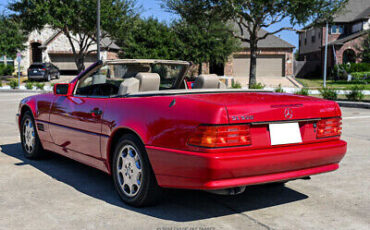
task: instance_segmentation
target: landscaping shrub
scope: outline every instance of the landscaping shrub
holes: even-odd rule
[[[14,71],[14,67],[12,65],[8,65],[0,64],[0,76],[11,76]]]
[[[294,93],[294,94],[298,95],[302,95],[307,96],[309,95],[309,89],[307,88],[303,88],[299,90]]]
[[[355,81],[365,81],[369,83],[370,81],[370,71],[368,72],[355,72],[351,73],[352,77],[352,80]]]
[[[331,79],[340,80],[345,80],[347,79],[348,71],[349,70],[348,65],[343,64],[339,65],[335,65],[331,72]]]
[[[336,71],[339,69],[337,68],[345,70],[347,73],[360,72],[370,72],[370,63],[348,63],[346,64],[338,64],[334,66],[334,71]]]
[[[369,72],[370,70],[370,63],[351,63],[349,69],[349,73],[358,72]]]
[[[264,89],[265,87],[266,86],[261,83],[256,83],[258,84],[253,84],[249,85],[249,89]]]
[[[232,88],[242,88],[242,87],[240,83],[236,81],[235,83],[232,83]]]
[[[338,93],[336,89],[334,88],[323,87],[322,89],[319,89],[320,93],[324,99],[332,100],[336,100],[338,96]]]
[[[4,86],[2,84],[2,80],[0,80],[0,87]]]
[[[33,89],[33,87],[34,83],[32,82],[26,82],[25,86],[27,90],[28,89]]]
[[[38,81],[35,85],[37,89],[39,89],[43,90],[43,89],[45,85],[44,83],[39,82]]]
[[[9,86],[13,89],[15,89],[18,85],[18,80],[16,79],[11,79],[9,83]]]
[[[279,84],[278,89],[277,87],[274,91],[278,93],[282,93],[286,92],[282,89],[281,84]]]
[[[352,75],[352,80],[353,78],[357,79],[361,78],[361,76],[358,76],[363,74],[357,74],[359,73],[367,73],[369,76],[370,70],[370,63],[349,63],[345,64],[335,65],[333,69],[332,70],[332,74],[331,72],[332,77],[335,76],[334,79],[338,80],[347,80],[347,75],[350,74]],[[360,77],[359,78],[355,78],[358,77]]]
[[[350,91],[346,94],[347,99],[349,100],[358,101],[363,99],[365,95],[364,95],[362,91],[364,90],[364,87],[362,86],[357,86],[357,85],[346,89]]]

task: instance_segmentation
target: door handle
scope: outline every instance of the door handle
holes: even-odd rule
[[[95,109],[91,110],[91,114],[94,116],[100,116],[102,114],[102,110],[101,110],[98,108],[93,108]]]

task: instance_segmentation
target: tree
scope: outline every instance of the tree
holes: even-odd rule
[[[0,15],[0,32],[1,30],[0,37],[0,55],[5,55],[8,57],[15,58],[17,52],[22,50],[25,48],[24,44],[27,40],[27,37],[25,33],[21,30],[20,25],[14,18],[9,17],[2,15]]]
[[[217,20],[204,20],[194,21],[180,20],[172,25],[179,40],[178,50],[180,51],[179,55],[180,59],[191,61],[199,65],[198,71],[200,75],[202,72],[202,63],[208,63],[223,64],[231,54],[239,48],[239,44],[235,38],[228,32],[228,27],[223,23]]]
[[[24,30],[29,32],[34,30],[43,28],[45,25],[49,25],[54,29],[62,31],[68,40],[72,50],[77,68],[79,72],[85,69],[84,62],[86,56],[93,52],[97,52],[91,48],[96,44],[96,0],[63,0],[65,1],[55,0],[42,1],[34,0],[18,0],[9,4],[9,9],[14,12],[14,17],[20,19]],[[136,16],[135,11],[135,0],[101,0],[101,18],[102,38],[116,35],[115,31],[124,28],[128,29],[132,18]]]
[[[338,11],[348,0],[164,0],[165,7],[172,12],[179,14],[183,18],[187,20],[197,20],[201,17],[203,19],[207,18],[211,19],[215,18],[219,18],[224,22],[230,22],[236,26],[237,30],[230,31],[234,37],[250,44],[250,68],[249,85],[256,85],[256,65],[258,46],[258,42],[265,39],[269,36],[280,32],[284,30],[294,30],[294,26],[300,24],[304,24],[311,21],[320,22],[319,18],[323,20],[329,20],[331,15]],[[285,19],[289,19],[291,25],[286,27],[282,27],[274,31],[263,33],[259,32],[264,28],[268,28],[272,25],[282,22]],[[246,30],[248,34],[244,34]]]
[[[362,62],[369,63],[370,63],[370,30],[368,30],[365,38],[361,45],[360,49],[361,51],[361,56]]]
[[[174,32],[173,29],[164,23],[160,22],[157,19],[151,18],[145,20],[139,19],[134,23],[130,31],[125,30],[121,30],[117,31],[116,42],[121,47],[123,52],[119,55],[123,58],[137,58],[160,59],[178,59],[178,55],[179,51],[178,46],[179,42],[178,38]]]

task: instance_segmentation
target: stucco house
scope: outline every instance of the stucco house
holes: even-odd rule
[[[370,29],[370,0],[349,0],[346,6],[338,13],[333,18],[333,22],[329,25],[328,36],[328,69],[330,69],[336,64],[360,62],[359,52],[360,52],[359,48],[366,34],[366,30]],[[299,61],[317,62],[317,67],[322,71],[324,64],[324,56],[325,40],[326,26],[324,25],[315,27],[310,26],[299,32]]]
[[[22,54],[21,69],[22,73],[25,74],[28,68],[32,63],[41,62],[50,62],[57,66],[62,71],[76,71],[77,69],[74,60],[72,49],[68,39],[61,31],[55,30],[49,26],[46,26],[39,31],[36,30],[31,32],[26,43],[26,49],[20,53]],[[113,59],[118,57],[118,53],[120,49],[115,43],[108,38],[104,38],[101,42],[101,55],[103,59]],[[85,66],[88,66],[96,61],[96,44],[94,44],[88,49],[92,52],[85,58]],[[75,47],[79,47],[77,44],[78,38],[74,36]],[[17,60],[13,61],[17,65]]]

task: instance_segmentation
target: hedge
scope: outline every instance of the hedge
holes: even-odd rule
[[[11,76],[14,71],[14,66],[12,65],[8,65],[0,64],[0,76]]]

